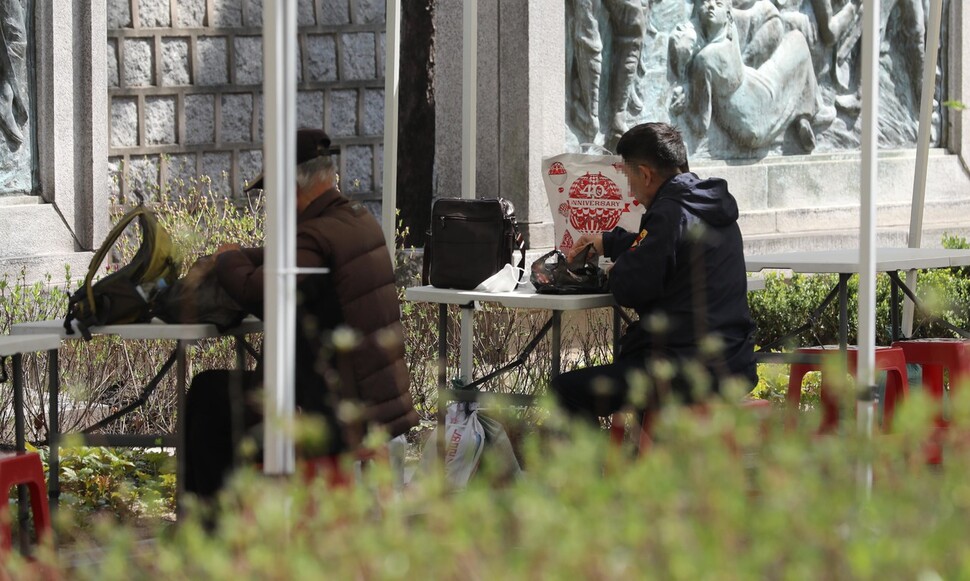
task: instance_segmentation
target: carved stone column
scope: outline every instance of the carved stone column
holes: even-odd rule
[[[552,246],[552,222],[541,178],[540,163],[542,157],[561,153],[565,146],[565,14],[562,0],[534,0],[510,2],[495,0],[483,0],[479,2],[478,73],[478,157],[476,182],[478,197],[504,196],[514,202],[519,222],[532,222],[525,228],[531,248]],[[436,104],[436,197],[460,197],[461,169],[461,94],[462,16],[461,3],[440,0],[436,8],[435,86]]]
[[[65,264],[70,265],[72,277],[77,278],[86,272],[92,249],[101,243],[108,229],[108,137],[106,55],[106,0],[65,0],[56,2],[40,1],[26,3],[34,10],[33,46],[35,92],[37,171],[36,196],[9,197],[0,207],[0,273],[15,277],[23,270],[28,281],[40,280],[48,273],[58,282],[62,282]]]

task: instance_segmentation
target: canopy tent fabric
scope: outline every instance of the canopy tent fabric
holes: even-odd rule
[[[395,257],[397,190],[398,134],[399,102],[400,48],[401,0],[387,0],[386,19],[385,95],[384,117],[382,210],[381,221],[385,240],[393,262]]]
[[[931,0],[927,30],[922,85],[916,165],[911,212],[911,218],[908,242],[909,247],[916,248],[921,247],[922,239],[923,211],[924,211],[928,161],[937,65],[941,32],[943,0]],[[904,303],[903,326],[903,335],[910,336],[912,332],[914,305],[912,301],[907,298]],[[907,273],[907,286],[915,291],[917,280],[917,272],[913,270]]]
[[[878,68],[880,0],[869,0],[863,10],[861,110],[862,124],[861,146],[862,154],[860,201],[860,220],[858,320],[858,362],[856,379],[859,392],[859,403],[857,413],[860,429],[871,435],[875,416],[874,404],[875,382],[875,302],[876,270],[876,197],[878,178],[878,126],[879,72]]]
[[[263,154],[266,200],[265,283],[264,400],[266,419],[264,426],[264,472],[271,474],[288,474],[294,471],[295,449],[291,428],[295,409],[295,367],[286,355],[295,353],[295,295],[297,270],[295,260],[296,209],[294,196],[278,195],[296,183],[295,153],[297,74],[297,17],[298,5],[296,0],[263,0],[264,78],[263,82],[265,131]],[[398,96],[400,51],[400,0],[388,0],[385,72],[385,126],[382,224],[385,238],[393,260],[395,241]]]
[[[861,269],[859,296],[859,365],[857,371],[857,384],[862,388],[860,400],[865,403],[866,413],[859,413],[859,422],[865,422],[866,430],[871,430],[874,410],[872,405],[875,383],[875,263],[876,235],[875,231],[877,178],[879,75],[878,60],[880,39],[878,26],[880,10],[880,0],[869,0],[865,6],[863,22],[862,151],[862,171],[860,219],[860,261]],[[943,0],[931,0],[924,53],[918,140],[908,247],[919,248],[922,241],[922,226],[932,119],[932,109],[941,30]],[[909,335],[912,331],[913,305],[907,298],[904,313],[904,334]],[[907,274],[907,286],[915,289],[916,271]]]
[[[296,183],[296,145],[294,137],[296,130],[297,0],[264,0],[263,25],[264,46],[263,65],[264,117],[266,125],[263,148],[264,186],[266,204],[264,325],[264,401],[266,416],[264,432],[264,471],[268,474],[288,474],[294,471],[295,455],[291,426],[295,408],[295,367],[290,359],[295,352],[296,286],[295,257],[296,205],[295,196],[281,195]]]

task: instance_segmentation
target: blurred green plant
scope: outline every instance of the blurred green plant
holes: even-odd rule
[[[40,550],[38,561],[65,578],[106,580],[138,578],[213,579],[485,579],[878,579],[960,579],[970,571],[970,552],[963,542],[970,530],[970,491],[965,476],[970,464],[966,439],[970,407],[963,392],[954,402],[943,471],[926,467],[922,451],[934,412],[918,395],[898,412],[894,435],[868,437],[848,427],[842,434],[819,439],[807,425],[786,431],[780,417],[763,418],[728,405],[715,405],[702,417],[684,408],[666,408],[655,427],[657,445],[638,461],[590,428],[565,424],[553,413],[554,430],[527,437],[523,448],[524,476],[508,483],[484,468],[461,493],[447,492],[433,473],[422,475],[399,493],[385,493],[392,479],[388,467],[378,464],[365,472],[367,485],[329,490],[321,480],[266,478],[248,471],[238,474],[221,500],[221,516],[209,533],[192,508],[176,527],[155,531],[156,541],[145,545],[131,528],[101,521],[65,555]],[[13,578],[23,571],[24,562],[14,555],[2,565]],[[97,554],[98,558],[76,566],[70,555]],[[859,476],[869,470],[873,475],[871,491]]]

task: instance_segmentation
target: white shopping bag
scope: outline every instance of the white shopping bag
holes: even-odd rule
[[[605,232],[619,226],[630,231],[637,231],[645,208],[632,197],[628,181],[622,171],[622,160],[620,156],[570,153],[544,158],[541,165],[544,183],[553,217],[557,248],[566,253],[581,235]]]
[[[454,488],[464,488],[478,467],[485,444],[485,431],[478,417],[477,404],[451,403],[448,408],[445,420],[445,472],[448,483]],[[438,428],[435,428],[423,448],[423,462],[426,467],[432,466],[437,452]]]

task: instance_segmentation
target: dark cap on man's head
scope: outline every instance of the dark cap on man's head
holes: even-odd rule
[[[329,137],[323,130],[317,129],[298,129],[296,136],[296,160],[297,166],[320,156],[331,155],[339,152],[339,148],[335,147],[331,147],[331,141]],[[263,183],[263,174],[261,173],[256,179],[244,188],[244,192],[253,189],[262,189]]]

